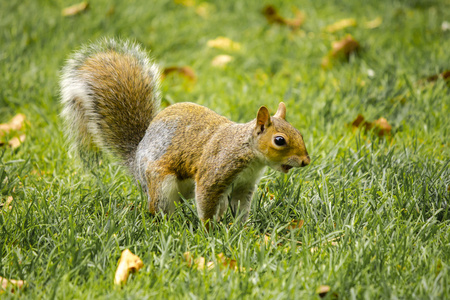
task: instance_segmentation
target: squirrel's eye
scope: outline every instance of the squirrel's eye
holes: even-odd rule
[[[286,145],[286,140],[281,136],[276,136],[274,139],[275,144],[278,146],[282,146]]]

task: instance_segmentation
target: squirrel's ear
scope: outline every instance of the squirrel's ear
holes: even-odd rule
[[[271,125],[271,120],[270,115],[268,109],[264,106],[262,106],[258,111],[256,121],[256,127],[258,134],[263,132],[265,129]]]
[[[273,116],[275,117],[283,119],[285,119],[286,113],[286,107],[284,103],[280,101],[278,109],[275,115]]]

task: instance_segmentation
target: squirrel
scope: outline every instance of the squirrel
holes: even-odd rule
[[[181,199],[180,194],[186,198],[195,198],[198,215],[205,225],[212,218],[221,219],[229,204],[234,212],[242,215],[242,222],[247,220],[254,191],[267,166],[284,173],[295,167],[304,167],[311,162],[301,133],[285,120],[287,106],[281,101],[275,115],[271,116],[265,106],[260,107],[254,120],[242,124],[233,122],[203,106],[189,102],[173,104],[160,111],[160,69],[135,42],[112,39],[105,39],[84,47],[69,58],[63,68],[60,85],[61,91],[62,116],[65,121],[66,131],[78,150],[92,151],[92,146],[113,154],[126,166],[148,196],[148,205],[151,213],[171,214]]]

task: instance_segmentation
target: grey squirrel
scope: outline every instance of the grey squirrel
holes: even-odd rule
[[[118,157],[128,168],[148,196],[149,211],[171,214],[180,200],[179,193],[187,198],[195,197],[199,218],[205,223],[214,218],[220,218],[230,204],[235,211],[239,208],[243,220],[247,220],[254,189],[264,172],[266,166],[285,173],[294,167],[302,167],[311,163],[301,133],[285,120],[286,110],[285,104],[281,102],[275,115],[271,117],[265,105],[260,107],[254,120],[243,124],[233,122],[205,107],[192,103],[177,103],[158,112],[160,105],[160,93],[159,88],[160,72],[157,66],[136,43],[112,39],[106,39],[85,47],[73,54],[62,71],[61,90],[62,115],[65,120],[67,131],[79,149],[89,149],[93,145]]]

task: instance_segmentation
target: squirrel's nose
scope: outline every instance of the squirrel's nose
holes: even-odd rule
[[[304,167],[310,164],[310,159],[309,155],[307,156],[306,157],[302,159],[301,166],[302,167]]]

